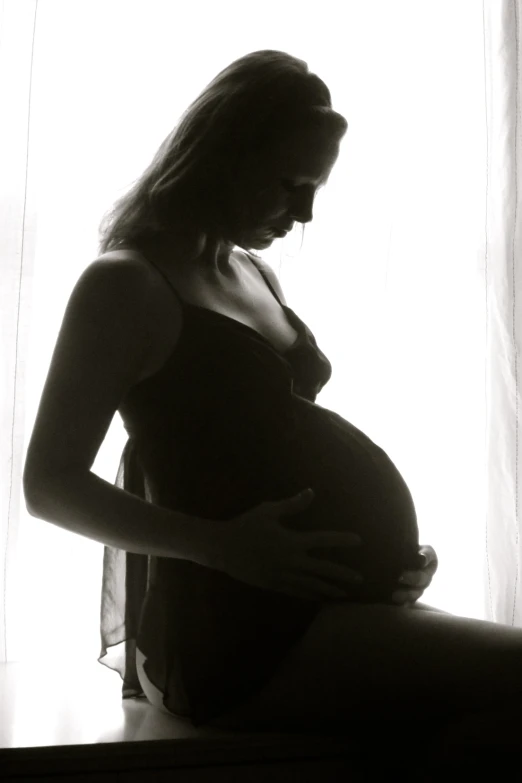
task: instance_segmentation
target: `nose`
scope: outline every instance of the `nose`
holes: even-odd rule
[[[315,195],[315,192],[309,194],[303,193],[296,195],[291,204],[291,212],[293,219],[297,222],[305,224],[311,222],[313,219],[313,207]]]

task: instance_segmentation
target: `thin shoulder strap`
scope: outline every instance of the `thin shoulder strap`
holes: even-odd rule
[[[181,303],[181,306],[187,305],[174,288],[171,282],[161,269],[149,258],[144,255],[141,251],[128,248],[123,248],[112,252],[117,253],[125,253],[139,259],[152,266],[160,273],[173,292],[177,301]],[[266,276],[263,269],[257,262],[255,256],[245,251],[245,253],[262,276],[269,289],[280,305],[284,308],[284,305],[277,293]]]
[[[153,267],[163,278],[172,291],[176,299],[182,306],[186,304],[175,289],[171,282],[159,266],[154,263],[148,256],[146,257],[141,251],[128,248],[115,251],[116,252],[124,253],[132,256],[142,261],[146,264]]]
[[[257,263],[256,258],[253,254],[248,253],[245,251],[246,254],[249,258],[253,264],[260,273],[265,281],[268,287],[276,299],[282,307],[284,306],[280,298],[268,279],[261,266]]]

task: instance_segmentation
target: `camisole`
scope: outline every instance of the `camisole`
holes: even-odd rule
[[[350,530],[362,536],[363,547],[318,549],[312,554],[340,562],[364,573],[362,585],[349,584],[347,600],[389,602],[401,571],[417,566],[418,530],[413,500],[404,479],[386,453],[354,425],[316,402],[316,397],[332,376],[332,367],[308,326],[280,299],[264,274],[265,281],[299,335],[288,351],[280,352],[258,331],[217,312],[184,301],[165,277],[183,312],[182,329],[174,351],[160,370],[132,388],[118,409],[129,437],[122,456],[115,485],[154,504],[221,523],[266,501],[289,498],[310,485],[316,494],[309,508],[283,522],[295,530]],[[320,610],[321,603],[251,586],[224,573],[184,560],[141,556],[104,547],[101,625],[102,649],[98,660],[121,673],[124,698],[143,695],[134,664],[136,645],[146,655],[145,674],[163,694],[166,708],[198,725],[217,716],[243,700],[263,684]],[[263,275],[254,255],[248,257]]]

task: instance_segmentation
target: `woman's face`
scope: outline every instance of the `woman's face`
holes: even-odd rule
[[[267,155],[254,161],[237,183],[241,213],[233,240],[239,247],[261,249],[270,245],[277,236],[283,236],[277,231],[282,229],[291,230],[295,222],[308,223],[313,219],[313,206],[316,193],[327,181],[339,154],[339,143],[319,139],[317,131],[308,131],[281,143]]]

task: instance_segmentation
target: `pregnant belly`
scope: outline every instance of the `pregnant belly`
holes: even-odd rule
[[[251,404],[243,417],[215,417],[219,425],[205,432],[205,438],[195,433],[189,434],[186,449],[180,446],[181,437],[171,438],[183,452],[183,458],[169,458],[166,450],[158,449],[163,461],[150,467],[150,475],[163,475],[157,495],[158,504],[202,517],[225,520],[252,509],[262,502],[286,499],[310,486],[316,495],[308,508],[281,521],[288,528],[305,531],[317,530],[354,532],[362,537],[362,546],[352,547],[332,546],[311,549],[309,554],[345,564],[363,574],[365,580],[361,585],[349,584],[350,598],[355,601],[390,601],[402,571],[416,568],[419,542],[416,512],[411,494],[400,473],[386,453],[361,431],[337,414],[294,394],[289,404],[254,411]]]
[[[417,567],[419,536],[415,508],[411,494],[400,473],[385,452],[354,426],[330,410],[296,396],[295,400],[293,432],[285,439],[279,458],[281,470],[285,477],[287,496],[310,485],[316,497],[306,510],[283,521],[286,527],[302,531],[317,530],[351,531],[361,536],[363,543],[360,547],[323,547],[310,551],[313,555],[349,565],[363,574],[364,583],[349,587],[352,601],[389,601],[402,571]]]

